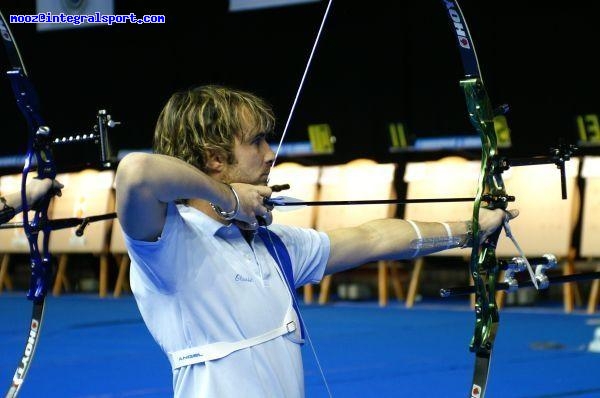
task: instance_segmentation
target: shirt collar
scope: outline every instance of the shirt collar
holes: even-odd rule
[[[186,220],[193,221],[195,225],[199,226],[201,230],[208,234],[218,236],[222,238],[228,238],[241,236],[241,232],[235,224],[231,223],[225,225],[207,215],[203,212],[191,206],[181,204],[177,204],[177,208],[181,216]]]

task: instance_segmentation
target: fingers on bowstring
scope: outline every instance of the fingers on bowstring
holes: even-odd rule
[[[263,201],[263,205],[266,209],[267,212],[269,212],[273,210],[274,208],[274,204],[268,201],[269,198],[264,198]]]
[[[265,208],[264,212],[260,213],[257,213],[256,218],[257,219],[260,226],[267,226],[271,224],[272,222],[272,214],[270,209],[269,208]]]

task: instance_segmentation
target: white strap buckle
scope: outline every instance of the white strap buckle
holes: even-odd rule
[[[296,329],[296,325],[294,321],[292,321],[286,324],[286,328],[289,334],[295,331]]]

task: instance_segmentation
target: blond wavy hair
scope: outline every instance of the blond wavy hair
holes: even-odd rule
[[[272,109],[265,101],[251,93],[214,85],[196,87],[186,91],[178,92],[172,95],[160,113],[156,126],[154,136],[154,152],[179,158],[205,172],[209,154],[214,153],[224,156],[228,163],[234,163],[233,147],[236,138],[243,139],[243,128],[252,123],[254,132],[272,133],[275,121]]]

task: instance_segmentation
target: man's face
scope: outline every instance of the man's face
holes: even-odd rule
[[[248,129],[235,139],[233,151],[234,157],[234,163],[227,165],[222,179],[227,182],[238,182],[256,185],[266,185],[268,178],[271,166],[274,160],[274,153],[271,149],[266,139],[266,133],[253,131],[252,129]]]

